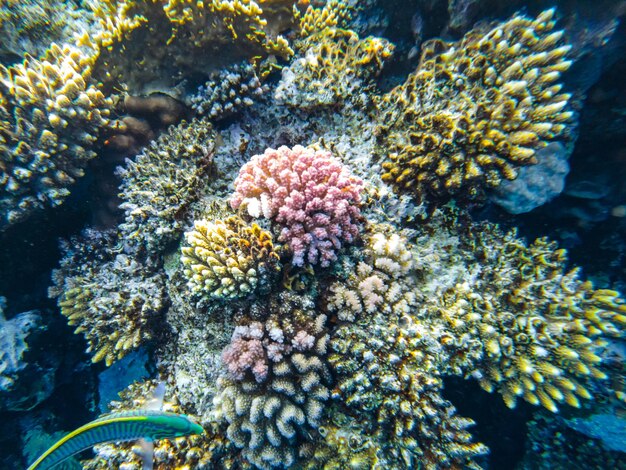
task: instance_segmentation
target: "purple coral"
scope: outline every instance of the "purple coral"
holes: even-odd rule
[[[227,367],[232,378],[236,380],[243,380],[247,371],[251,370],[257,382],[261,382],[265,380],[267,376],[269,368],[262,340],[264,333],[262,324],[258,322],[254,322],[249,325],[236,327],[232,337],[231,342],[225,349],[222,354],[222,358]]]
[[[336,259],[336,251],[345,243],[350,243],[357,238],[359,231],[358,223],[361,217],[359,206],[362,183],[360,179],[349,174],[345,166],[327,151],[296,146],[292,149],[282,146],[276,150],[268,149],[261,155],[255,155],[240,171],[235,183],[235,193],[230,201],[233,208],[237,209],[243,204],[254,218],[263,216],[278,223],[282,228],[279,240],[288,244],[293,254],[292,264],[303,265],[305,261],[325,267]]]

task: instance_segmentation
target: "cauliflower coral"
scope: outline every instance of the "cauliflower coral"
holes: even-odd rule
[[[352,243],[357,237],[359,232],[360,208],[362,181],[349,173],[342,163],[325,150],[315,150],[296,145],[293,149],[283,146],[276,150],[268,149],[261,155],[254,156],[240,171],[235,183],[235,192],[230,202],[234,210],[243,206],[252,217],[264,217],[272,220],[282,228],[278,239],[288,245],[293,255],[292,264],[300,266],[306,262],[326,267],[336,259],[336,251],[340,249],[343,243]]]

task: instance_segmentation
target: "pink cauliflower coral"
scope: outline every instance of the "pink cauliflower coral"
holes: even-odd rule
[[[296,146],[292,149],[282,146],[276,150],[268,149],[261,155],[254,156],[240,171],[235,183],[235,192],[230,202],[234,209],[244,206],[253,217],[263,216],[278,223],[282,228],[279,240],[288,244],[293,254],[293,265],[303,265],[305,261],[326,267],[336,259],[336,251],[345,243],[350,243],[358,236],[360,215],[359,203],[362,181],[349,173],[342,163],[333,157],[330,152]]]
[[[264,334],[263,325],[258,322],[254,322],[248,326],[240,326],[236,327],[232,337],[231,342],[225,349],[222,354],[222,358],[228,369],[230,376],[236,380],[242,380],[248,370],[251,370],[257,382],[261,382],[266,379],[268,372],[268,365],[262,340]]]

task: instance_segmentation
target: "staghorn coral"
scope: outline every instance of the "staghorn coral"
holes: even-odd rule
[[[126,355],[130,351],[152,338],[154,326],[166,305],[164,275],[146,263],[141,263],[127,254],[115,254],[114,237],[107,240],[90,237],[88,233],[84,240],[77,239],[63,245],[65,255],[58,270],[53,273],[54,286],[49,289],[49,297],[56,297],[62,314],[68,318],[68,323],[76,327],[75,333],[83,333],[89,345],[87,351],[93,353],[92,362],[104,360],[107,366]],[[91,253],[88,259],[83,253]]]
[[[127,242],[150,253],[157,253],[180,235],[184,215],[188,207],[195,198],[206,177],[213,157],[215,135],[209,123],[205,120],[194,120],[189,123],[183,122],[177,126],[173,126],[145,149],[133,162],[129,161],[126,167],[117,170],[123,181],[120,188],[121,207],[125,212],[125,222],[119,227]]]
[[[271,235],[255,224],[247,225],[240,217],[232,216],[223,221],[219,220],[212,221],[204,220],[196,221],[193,230],[185,234],[188,246],[183,247],[181,261],[185,267],[185,275],[188,279],[188,287],[193,293],[205,294],[214,299],[231,299],[242,298],[255,293],[266,293],[271,289],[273,277],[280,268],[279,257],[274,250]]]
[[[28,56],[23,63],[9,68],[0,65],[0,229],[24,219],[35,210],[61,204],[70,192],[68,187],[84,174],[84,169],[88,161],[96,155],[92,148],[100,129],[108,124],[109,109],[112,103],[94,86],[90,85],[92,58],[73,47],[53,44],[41,61]]]
[[[275,97],[278,101],[295,107],[306,108],[339,105],[346,102],[366,99],[366,92],[371,91],[374,80],[381,70],[385,61],[391,57],[394,46],[385,39],[370,36],[362,39],[355,33],[349,30],[331,29],[327,28],[316,36],[316,40],[304,53],[304,57],[298,59],[282,71],[282,79],[275,91]]]
[[[385,155],[383,180],[390,183],[398,190],[413,192],[421,201],[452,196],[481,198],[486,189],[498,186],[502,180],[516,179],[520,167],[536,163],[537,151],[551,141],[566,138],[573,124],[573,113],[569,108],[570,95],[561,91],[560,76],[572,64],[566,57],[571,48],[563,42],[563,31],[555,31],[554,10],[545,10],[534,20],[521,15],[489,28],[479,28],[468,33],[458,44],[448,44],[436,39],[424,45],[420,66],[404,83],[384,96],[380,103],[385,112],[380,113],[378,133],[381,154]]]
[[[359,206],[360,200],[361,180],[349,174],[346,168],[327,151],[313,149],[296,146],[292,149],[284,146],[276,150],[268,148],[263,155],[256,155],[242,167],[235,182],[235,192],[230,202],[234,209],[243,206],[253,218],[263,216],[276,222],[282,229],[277,240],[287,243],[293,255],[292,264],[299,266],[306,263],[328,266],[336,259],[336,251],[342,247],[342,243],[351,243],[358,237],[360,214]]]
[[[245,107],[253,104],[253,100],[265,93],[254,68],[251,64],[241,63],[218,73],[212,74],[209,81],[199,88],[197,93],[190,98],[193,108],[198,114],[207,116],[212,119],[217,120],[233,115]]]
[[[468,244],[477,261],[486,266],[472,283],[462,283],[447,291],[442,298],[438,313],[455,336],[468,335],[479,340],[483,349],[482,358],[467,370],[488,391],[498,390],[509,407],[514,407],[518,398],[556,412],[558,403],[564,402],[575,407],[580,406],[579,398],[591,399],[586,383],[590,379],[604,379],[606,375],[599,367],[601,359],[596,353],[598,348],[606,344],[605,338],[619,336],[626,322],[626,305],[616,291],[594,290],[590,282],[579,280],[579,269],[565,272],[566,252],[544,239],[539,239],[528,246],[516,236],[515,230],[503,235],[494,225],[488,224],[468,235]]]
[[[220,391],[214,400],[216,420],[228,423],[227,436],[232,443],[243,450],[242,455],[257,467],[266,468],[292,465],[296,461],[299,447],[310,440],[309,433],[320,425],[325,403],[329,396],[327,385],[330,380],[329,370],[324,357],[327,351],[328,335],[325,325],[326,316],[316,314],[313,300],[307,296],[284,292],[270,298],[267,302],[258,302],[238,319],[239,326],[249,326],[245,334],[259,336],[266,359],[267,370],[261,374],[248,368],[236,369],[232,378],[223,377],[218,385]],[[234,364],[230,357],[243,351],[237,341],[239,334],[236,330],[233,343],[225,350],[226,361],[231,371]],[[257,325],[259,319],[264,325]]]

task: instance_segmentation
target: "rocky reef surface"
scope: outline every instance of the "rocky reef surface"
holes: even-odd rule
[[[626,192],[623,184],[625,88],[619,78],[626,56],[626,2],[539,1],[439,0],[382,1],[192,0],[92,0],[49,11],[50,3],[33,0],[0,5],[0,31],[12,39],[0,46],[0,235],[2,242],[0,324],[0,422],[21,432],[2,433],[0,467],[24,468],[57,437],[104,411],[145,407],[157,382],[166,383],[164,410],[188,414],[204,426],[205,434],[155,443],[154,469],[547,468],[584,465],[625,467],[626,392],[624,371],[626,304]],[[139,447],[130,443],[101,445],[69,464],[91,469],[142,469]],[[42,14],[50,15],[49,29],[41,25]]]

